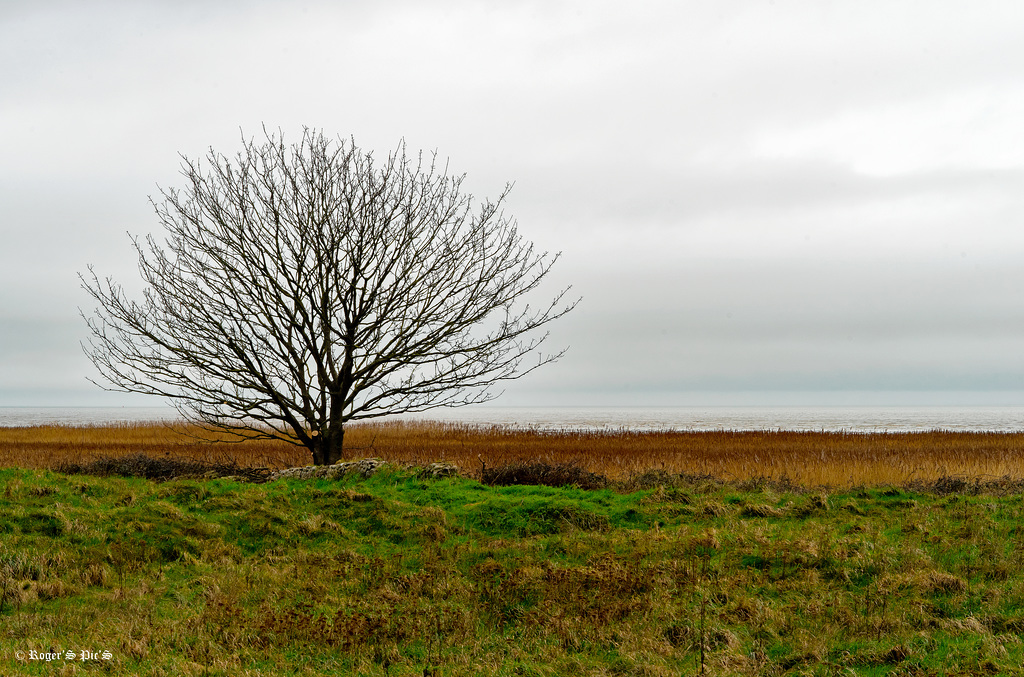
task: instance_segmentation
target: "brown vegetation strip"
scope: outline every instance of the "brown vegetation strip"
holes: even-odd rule
[[[917,433],[870,433],[764,431],[750,432],[557,432],[435,423],[386,422],[351,426],[346,435],[347,458],[378,457],[389,462],[420,465],[441,461],[457,464],[465,474],[478,478],[504,467],[535,463],[564,468],[570,466],[620,482],[654,470],[671,475],[708,476],[737,481],[765,478],[809,486],[845,487],[866,484],[904,485],[956,478],[968,481],[1024,478],[1024,433],[929,432]],[[201,442],[161,424],[133,424],[108,427],[38,426],[0,429],[0,466],[55,468],[113,458],[136,456],[252,468],[278,468],[310,464],[309,454],[301,448],[275,441],[230,442],[225,437]]]

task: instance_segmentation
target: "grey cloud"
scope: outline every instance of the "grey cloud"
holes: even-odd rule
[[[575,317],[568,318],[560,333],[573,337],[573,349],[550,382],[574,383],[583,391],[798,390],[880,389],[1001,390],[1019,388],[1024,379],[1024,354],[1015,348],[1024,342],[1024,273],[1010,267],[994,274],[1011,277],[1016,294],[1002,298],[989,295],[991,280],[976,279],[967,271],[868,266],[861,269],[779,262],[774,264],[705,266],[691,270],[616,277],[583,289],[584,301]],[[602,305],[588,309],[588,298]]]
[[[549,393],[655,398],[686,389],[1008,389],[1024,377],[1021,361],[1024,234],[1020,188],[1024,162],[971,163],[927,161],[911,170],[868,176],[815,137],[804,148],[772,158],[758,143],[771,134],[829,127],[837,118],[907,105],[927,115],[927,101],[958,101],[965,88],[986,92],[980,114],[1012,127],[999,103],[1024,90],[1020,6],[1002,2],[712,3],[518,2],[487,6],[466,2],[168,2],[4,3],[0,10],[1,84],[4,156],[0,162],[0,398],[75,399],[89,371],[76,347],[85,332],[76,311],[83,301],[75,274],[91,263],[129,287],[138,283],[126,231],[143,236],[157,226],[146,196],[179,184],[177,152],[201,157],[209,146],[229,154],[238,148],[239,126],[252,135],[264,123],[293,135],[310,123],[384,153],[404,136],[412,147],[435,148],[480,196],[494,196],[509,179],[517,183],[508,205],[524,236],[566,255],[552,276],[552,289],[571,283],[585,302],[553,329],[552,346],[571,345],[563,361],[508,387],[510,395],[528,400]],[[37,367],[44,387],[28,382]]]
[[[886,178],[864,176],[838,164],[816,161],[749,162],[730,171],[698,168],[685,165],[664,169],[645,166],[642,160],[609,167],[586,164],[584,171],[568,157],[562,166],[524,169],[521,173],[531,178],[516,188],[548,218],[638,225],[659,223],[676,227],[710,215],[759,215],[827,206],[839,209],[866,202],[971,193],[984,190],[1014,193],[1024,177],[1024,169],[1002,170],[934,170]]]

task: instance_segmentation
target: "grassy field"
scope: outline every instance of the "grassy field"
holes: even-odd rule
[[[185,443],[150,426],[114,429],[0,429],[2,464],[0,491],[0,675],[553,675],[1018,674],[1024,661],[1024,496],[1016,486],[1015,435],[928,434],[916,436],[795,435],[789,433],[662,435],[552,435],[443,426],[377,426],[351,433],[355,456],[378,456],[395,462],[371,477],[251,484],[228,478],[153,480],[60,473],[44,468],[137,453],[235,465],[289,465],[302,460],[287,446]],[[455,462],[483,477],[487,468],[571,465],[610,480],[606,488],[487,485],[472,477],[430,478],[410,466],[440,460]],[[901,473],[868,480],[864,472],[902,458]],[[851,453],[861,474],[841,469],[841,453]],[[756,468],[742,458],[743,449],[763,454]]]
[[[484,469],[540,461],[555,465],[572,465],[620,482],[655,471],[673,475],[708,476],[735,481],[764,479],[785,480],[802,486],[854,487],[864,485],[931,483],[944,478],[961,478],[972,482],[1024,477],[1024,433],[927,432],[871,434],[795,432],[790,431],[662,433],[608,432],[552,433],[496,427],[486,428],[449,424],[387,423],[353,426],[346,432],[346,447],[353,458],[376,457],[395,464],[423,465],[444,460],[460,467],[464,475],[480,479]],[[271,441],[236,443],[215,439],[202,444],[163,425],[127,425],[97,428],[50,426],[0,429],[0,466],[51,469],[108,458],[142,454],[148,457],[251,467],[283,468],[311,463],[308,452],[284,443]]]

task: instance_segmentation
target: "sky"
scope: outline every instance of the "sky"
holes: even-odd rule
[[[569,347],[562,360],[505,386],[497,405],[661,406],[715,404],[1024,404],[1024,3],[1008,1],[635,0],[461,2],[454,0],[316,2],[4,0],[0,13],[0,406],[110,406],[156,402],[100,390],[80,345],[88,333],[78,309],[92,310],[76,276],[90,265],[134,291],[141,290],[130,236],[161,232],[148,198],[181,184],[179,155],[199,159],[211,148],[231,156],[265,125],[296,141],[307,126],[384,155],[403,139],[410,148],[438,152],[478,198],[495,197],[508,181],[516,185],[505,206],[538,249],[562,253],[546,287],[552,295],[569,284],[581,304],[551,327],[549,348]]]

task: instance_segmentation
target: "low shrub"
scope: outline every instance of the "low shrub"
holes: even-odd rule
[[[483,483],[492,486],[528,485],[558,487],[572,486],[589,490],[605,488],[609,485],[609,480],[602,475],[588,471],[573,463],[551,463],[540,461],[521,461],[491,468],[484,467],[481,474]]]

